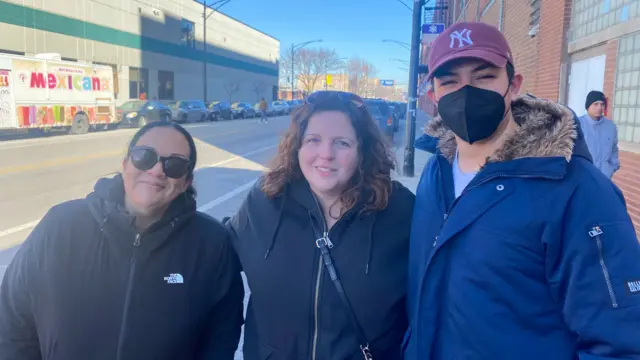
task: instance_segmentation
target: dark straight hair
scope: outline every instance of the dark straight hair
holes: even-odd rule
[[[140,138],[145,134],[155,128],[170,128],[175,130],[184,136],[188,144],[190,152],[189,157],[189,161],[190,161],[187,174],[186,179],[193,182],[195,168],[197,160],[197,151],[194,139],[190,133],[183,127],[178,124],[171,122],[158,121],[156,122],[151,122],[139,129],[132,138],[127,149],[127,158],[131,151],[137,144]],[[196,196],[196,191],[192,184],[190,185],[185,192],[194,197]]]

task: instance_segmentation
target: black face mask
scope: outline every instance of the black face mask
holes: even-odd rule
[[[466,85],[458,90],[442,97],[438,103],[438,111],[444,123],[461,139],[470,144],[487,138],[494,134],[500,124],[506,115],[504,97],[498,93],[493,91]]]

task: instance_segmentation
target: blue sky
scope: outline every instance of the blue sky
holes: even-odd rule
[[[282,52],[293,44],[322,38],[322,43],[309,45],[310,47],[319,46],[335,49],[340,57],[360,56],[373,63],[378,70],[378,76],[383,79],[392,79],[400,83],[407,83],[409,73],[398,68],[409,68],[400,62],[388,60],[392,58],[409,60],[409,51],[395,43],[383,43],[382,39],[391,39],[409,43],[411,36],[411,11],[395,0],[231,0],[221,11],[280,40]],[[404,0],[411,7],[413,0]]]

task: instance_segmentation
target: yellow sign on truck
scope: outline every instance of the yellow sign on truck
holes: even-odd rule
[[[109,66],[79,63],[45,58],[8,55],[1,54],[0,59],[0,130],[15,129],[33,129],[68,128],[74,134],[86,133],[91,127],[98,128],[115,127],[117,120],[115,108],[113,68]]]

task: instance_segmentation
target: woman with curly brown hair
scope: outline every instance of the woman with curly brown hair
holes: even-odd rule
[[[378,128],[361,99],[357,95],[341,92],[321,91],[309,96],[305,105],[293,114],[290,128],[281,140],[273,166],[258,182],[248,195],[239,211],[227,224],[234,236],[234,246],[241,262],[251,290],[251,297],[246,317],[244,355],[246,360],[309,359],[327,360],[364,359],[401,359],[401,344],[407,325],[405,306],[409,235],[414,196],[409,190],[390,179],[394,164],[393,157]]]

